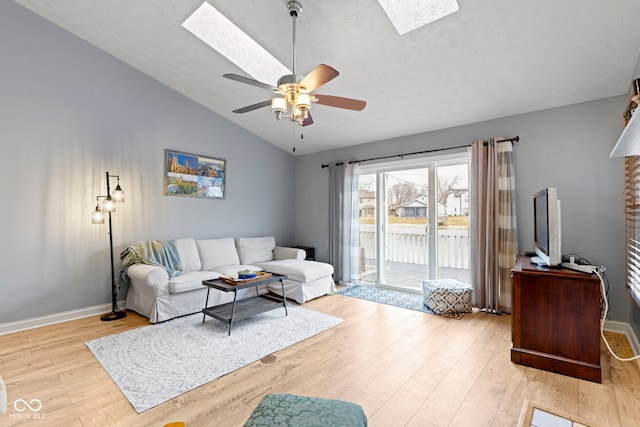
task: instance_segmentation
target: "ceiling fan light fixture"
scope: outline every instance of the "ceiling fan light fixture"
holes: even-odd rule
[[[234,74],[224,74],[222,77],[268,90],[276,94],[274,98],[234,110],[233,113],[244,113],[271,105],[271,109],[275,114],[277,121],[286,115],[291,121],[296,122],[301,126],[307,126],[313,124],[314,122],[309,112],[314,101],[327,106],[357,111],[361,111],[366,105],[365,101],[341,97],[323,95],[315,96],[311,93],[339,75],[338,71],[325,64],[320,64],[298,81],[296,74],[295,48],[296,20],[301,15],[302,7],[298,1],[289,1],[287,5],[292,20],[293,38],[292,48],[293,66],[293,72],[282,75],[278,80],[276,88],[256,80]]]
[[[280,120],[283,114],[287,115],[287,99],[283,97],[277,97],[272,99],[271,104],[271,110],[275,113],[277,120]]]
[[[294,111],[291,116],[291,121],[297,122],[300,126],[302,126],[304,121],[308,116],[308,109],[304,109],[297,107],[292,111]]]
[[[309,109],[311,106],[311,99],[309,94],[307,93],[298,93],[297,96],[296,103],[296,107],[302,109]]]
[[[298,92],[295,96],[292,110],[295,112],[292,116],[292,120],[298,121],[298,124],[302,126],[304,121],[308,116],[311,105],[311,98],[309,94],[304,92]]]

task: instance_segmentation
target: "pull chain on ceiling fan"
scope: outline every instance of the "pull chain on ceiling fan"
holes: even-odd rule
[[[223,77],[239,82],[251,85],[271,91],[277,94],[275,98],[234,110],[233,113],[244,113],[271,105],[271,109],[279,121],[284,116],[289,116],[290,120],[296,122],[303,127],[314,123],[309,111],[314,103],[339,108],[360,111],[366,107],[365,101],[335,96],[315,94],[311,93],[338,76],[340,72],[325,64],[320,64],[303,78],[300,82],[297,82],[295,45],[296,33],[296,21],[302,11],[302,5],[297,1],[289,1],[287,5],[293,24],[293,61],[292,74],[282,76],[277,83],[277,87],[272,86],[253,79],[235,74],[224,74]]]

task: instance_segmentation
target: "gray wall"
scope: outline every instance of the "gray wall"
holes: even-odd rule
[[[105,170],[118,175],[127,198],[113,216],[116,269],[119,265],[119,253],[127,244],[138,240],[171,238],[275,235],[279,244],[294,244],[294,212],[292,203],[294,163],[291,155],[237,126],[76,37],[12,2],[2,1],[0,5],[0,139],[3,163],[0,173],[3,191],[0,214],[2,279],[0,283],[0,323],[8,322],[111,302],[109,262],[108,225],[91,225],[90,216],[96,204],[95,196],[106,194]],[[205,200],[163,195],[164,153],[165,148],[224,158],[227,162],[227,200]],[[249,209],[248,201],[268,209]]]
[[[198,238],[273,234],[281,244],[297,243],[315,246],[318,259],[328,259],[328,171],[319,167],[322,163],[460,145],[483,137],[520,135],[522,139],[515,149],[521,250],[532,246],[531,194],[546,186],[557,186],[563,205],[563,252],[580,252],[592,262],[606,266],[610,282],[611,319],[630,322],[640,336],[640,313],[623,286],[622,160],[607,157],[622,129],[621,113],[626,102],[625,96],[309,155],[296,158],[238,127],[14,3],[0,1],[0,96],[0,139],[4,160],[0,175],[4,191],[0,211],[1,245],[0,324],[110,302],[107,227],[89,224],[96,197],[105,193],[104,171],[120,175],[127,199],[114,215],[114,240],[116,255],[130,242],[143,239],[160,239],[193,236]],[[162,195],[163,155],[166,148],[225,158],[228,162],[227,200],[196,200]],[[270,208],[257,213],[246,208],[246,199]]]
[[[557,187],[562,204],[562,253],[577,252],[595,264],[606,266],[611,288],[609,293],[611,309],[609,318],[629,323],[631,314],[635,313],[636,335],[638,312],[624,285],[623,159],[609,159],[609,154],[623,128],[622,113],[626,103],[626,96],[607,99],[431,132],[298,157],[295,161],[296,236],[298,243],[317,247],[317,258],[328,259],[328,169],[322,169],[320,164],[335,161],[352,160],[468,144],[474,140],[500,136],[505,137],[520,136],[521,141],[515,145],[515,161],[520,250],[533,249],[532,194],[545,187]],[[393,126],[393,118],[389,118],[389,126]]]

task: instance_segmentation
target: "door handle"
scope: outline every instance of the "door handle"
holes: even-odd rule
[[[428,237],[431,237],[431,223],[429,222],[426,227],[426,233]]]

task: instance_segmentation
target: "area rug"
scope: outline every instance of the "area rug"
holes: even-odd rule
[[[202,324],[203,314],[195,314],[97,339],[85,343],[138,413],[142,412],[260,359],[270,354],[338,325],[342,319],[297,306],[288,306],[288,316],[284,316],[284,307],[233,323],[232,335],[228,336],[228,325],[208,317]]]
[[[343,295],[385,304],[427,313],[437,315],[434,312],[424,305],[422,295],[369,286],[354,285],[350,286],[336,293]],[[443,314],[443,316],[457,319],[461,319],[466,313],[453,313],[449,314]]]

